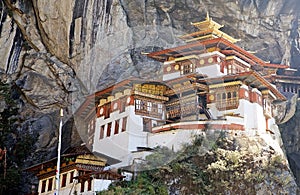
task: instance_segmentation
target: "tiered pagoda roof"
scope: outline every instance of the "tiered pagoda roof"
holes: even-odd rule
[[[181,36],[180,39],[186,40],[187,44],[185,45],[159,51],[147,54],[148,57],[152,58],[161,62],[169,61],[171,59],[181,58],[183,57],[188,58],[188,56],[201,54],[214,51],[218,51],[226,56],[235,56],[254,66],[260,66],[265,68],[280,69],[284,69],[290,67],[286,65],[276,64],[272,64],[264,61],[253,54],[234,44],[239,40],[232,37],[225,33],[220,30],[218,30],[224,26],[214,21],[207,15],[206,19],[201,22],[191,23],[196,27],[200,30],[199,31],[185,35]]]
[[[194,26],[199,29],[199,31],[179,37],[187,42],[199,41],[203,40],[212,39],[220,37],[222,37],[231,42],[231,43],[235,43],[240,40],[234,38],[229,35],[225,33],[220,30],[218,30],[224,26],[212,20],[207,13],[206,19],[203,21],[194,23],[190,23]]]

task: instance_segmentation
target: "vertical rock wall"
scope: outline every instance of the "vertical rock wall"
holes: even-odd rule
[[[286,154],[288,158],[291,168],[296,178],[296,183],[297,181],[298,186],[300,186],[300,123],[299,119],[300,115],[300,101],[298,100],[297,102],[296,111],[294,115],[291,119],[284,123],[279,125],[280,131],[281,129],[282,138],[285,148]]]

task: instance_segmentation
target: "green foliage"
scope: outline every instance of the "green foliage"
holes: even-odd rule
[[[19,109],[17,104],[12,96],[12,92],[13,88],[9,84],[5,84],[0,82],[0,102],[3,107],[0,113],[0,148],[2,149],[7,148],[6,159],[0,160],[0,194],[11,194],[16,192],[20,193],[19,185],[21,187],[22,179],[21,175],[22,173],[21,168],[22,170],[24,162],[32,152],[36,137],[29,133],[23,130],[21,126],[22,122],[21,118],[19,116]],[[6,160],[6,166],[4,165]]]
[[[163,184],[161,180],[154,179],[154,176],[152,171],[145,171],[138,175],[138,177],[133,181],[128,182],[124,181],[119,182],[109,187],[110,188],[106,191],[99,192],[98,195],[121,195],[125,194],[138,195],[156,195],[154,194],[166,195],[168,194],[167,185]]]
[[[283,194],[282,187],[290,184],[290,179],[281,176],[287,169],[281,157],[270,154],[258,153],[237,150],[235,140],[229,140],[222,132],[214,145],[210,150],[204,154],[201,151],[206,143],[202,136],[196,136],[194,142],[189,145],[185,145],[182,150],[176,153],[166,148],[157,148],[155,152],[147,157],[147,163],[142,163],[142,168],[153,168],[142,172],[137,176],[136,180],[128,182],[124,181],[114,184],[106,191],[98,193],[102,195],[115,194],[256,194],[257,190],[262,189],[271,189],[270,193]]]
[[[147,170],[160,167],[164,165],[169,163],[169,162],[175,158],[176,155],[177,154],[166,147],[159,147],[157,148],[156,148],[154,153],[146,157],[146,161],[143,162],[140,166],[142,170]]]

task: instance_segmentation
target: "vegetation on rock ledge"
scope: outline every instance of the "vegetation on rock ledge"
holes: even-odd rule
[[[192,145],[187,145],[179,152],[175,153],[165,148],[158,148],[157,151],[147,157],[146,162],[141,165],[143,171],[141,171],[135,180],[129,182],[123,181],[111,185],[107,191],[100,192],[101,195],[116,194],[236,194],[250,194],[264,193],[277,194],[289,194],[289,187],[292,181],[292,177],[288,177],[289,171],[285,161],[270,148],[266,149],[261,148],[261,150],[256,152],[251,152],[238,146],[237,140],[229,138],[224,136],[220,136],[212,148],[208,152],[202,153],[205,140],[201,137],[197,137]],[[150,168],[160,164],[162,165],[154,169]],[[169,159],[173,159],[167,164],[163,163],[168,161]],[[238,139],[245,141],[246,137]]]
[[[24,165],[25,160],[29,157],[31,152],[33,151],[33,147],[35,142],[35,137],[32,133],[28,133],[27,130],[22,127],[22,120],[19,114],[19,109],[15,100],[14,99],[17,94],[13,93],[13,88],[11,85],[0,82],[0,147],[2,150],[6,149],[6,154],[3,153],[2,157],[0,160],[0,194],[22,194],[22,189],[21,191],[20,186],[24,186],[24,181],[21,180],[24,179],[22,173],[22,169]]]

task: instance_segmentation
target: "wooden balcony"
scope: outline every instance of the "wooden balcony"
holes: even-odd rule
[[[216,106],[218,110],[226,110],[237,109],[239,105],[239,99],[237,98],[231,98],[229,99],[224,99],[217,101],[216,102]]]

